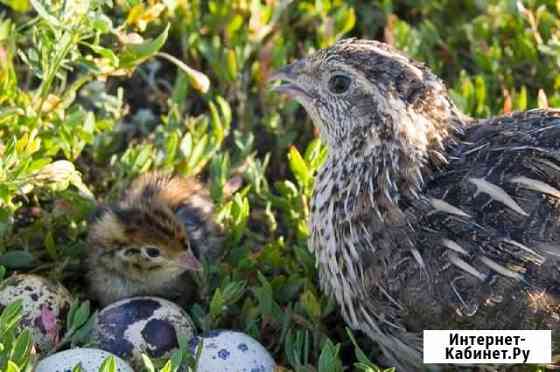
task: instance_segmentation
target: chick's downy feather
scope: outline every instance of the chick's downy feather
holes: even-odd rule
[[[120,299],[138,295],[157,295],[172,299],[179,298],[184,301],[192,297],[194,289],[190,273],[201,269],[201,260],[215,260],[219,255],[221,245],[218,226],[213,221],[213,205],[205,188],[193,178],[174,177],[157,173],[150,173],[140,177],[133,182],[120,201],[113,205],[102,207],[89,229],[87,262],[88,268],[87,277],[92,295],[105,305]]]

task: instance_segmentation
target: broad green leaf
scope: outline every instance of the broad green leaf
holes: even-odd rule
[[[99,372],[117,372],[117,368],[115,358],[112,356],[108,356],[103,362],[99,369]]]
[[[85,324],[88,320],[90,316],[90,306],[89,301],[84,301],[77,307],[70,320],[68,327],[73,330],[76,330]]]
[[[118,56],[120,64],[119,65],[120,68],[132,68],[143,62],[147,59],[155,55],[164,44],[167,39],[170,26],[169,23],[160,35],[154,39],[149,39],[139,44],[127,44],[123,53]]]
[[[19,372],[22,370],[12,361],[8,361],[7,364],[7,370],[6,368],[5,372]]]
[[[17,337],[11,353],[10,359],[14,361],[17,365],[22,366],[27,363],[31,351],[32,345],[32,341],[30,329],[26,329]]]
[[[53,236],[52,231],[48,231],[44,239],[44,245],[45,247],[47,252],[51,258],[51,259],[56,260],[59,256],[58,249],[57,251],[56,243]]]
[[[290,168],[294,174],[298,183],[300,187],[305,188],[308,184],[310,180],[312,175],[305,162],[301,155],[295,146],[291,146],[288,155],[289,162]]]
[[[310,290],[306,290],[301,296],[300,300],[308,314],[314,319],[318,320],[321,316],[321,305],[315,296]]]
[[[223,311],[224,306],[225,302],[220,289],[218,287],[214,293],[214,294],[210,303],[210,315],[215,318],[219,316]]]
[[[318,366],[318,372],[342,372],[343,370],[342,362],[338,356],[340,349],[340,344],[334,345],[328,338],[322,349],[319,357]]]
[[[0,3],[2,3],[10,7],[14,10],[18,12],[27,12],[30,8],[30,4],[28,0],[0,0]]]
[[[0,264],[12,270],[17,269],[23,269],[32,267],[34,258],[30,252],[19,250],[13,250],[0,255]]]
[[[92,20],[91,23],[94,29],[99,32],[102,33],[108,33],[108,32],[113,30],[113,26],[111,18],[110,19],[107,15],[100,13],[102,14],[96,14]]]

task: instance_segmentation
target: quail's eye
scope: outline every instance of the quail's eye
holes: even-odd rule
[[[332,93],[336,94],[340,94],[346,92],[350,86],[351,82],[351,79],[345,75],[337,74],[338,75],[333,75],[330,79],[328,83],[328,88]]]
[[[146,254],[150,257],[155,258],[160,256],[160,250],[157,248],[151,247],[149,247],[145,249]]]

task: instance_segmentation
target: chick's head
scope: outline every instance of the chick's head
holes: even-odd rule
[[[163,281],[170,280],[188,270],[197,271],[201,269],[201,264],[195,256],[191,248],[186,230],[170,208],[165,205],[153,201],[148,204],[128,205],[107,209],[91,227],[89,237],[93,260],[92,264],[101,265],[106,269],[133,280],[144,281],[150,281],[154,280]]]

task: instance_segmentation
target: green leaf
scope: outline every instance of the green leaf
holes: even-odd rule
[[[246,283],[245,281],[240,281],[234,282],[227,283],[223,291],[223,297],[226,304],[230,305],[236,302],[241,298],[245,291]]]
[[[108,356],[103,362],[99,369],[99,372],[117,372],[116,362],[114,357],[112,356]]]
[[[112,66],[116,66],[115,67],[119,65],[119,59],[113,50],[99,46],[99,45],[90,44],[89,47],[96,53],[109,60]]]
[[[31,333],[29,329],[25,329],[16,339],[15,344],[13,347],[10,358],[12,360],[19,366],[25,365],[28,361],[32,346],[32,340]]]
[[[234,50],[230,49],[226,51],[226,67],[227,65],[228,78],[233,81],[237,78],[238,72],[238,67],[236,55]]]
[[[52,231],[48,231],[44,239],[44,243],[46,250],[49,255],[51,259],[56,260],[59,256],[58,249],[57,251],[56,243],[53,236]]]
[[[94,330],[96,313],[90,316],[86,323],[74,332],[71,339],[72,346],[79,345],[86,343],[90,341],[92,332]]]
[[[290,168],[294,174],[301,188],[306,188],[311,180],[312,174],[308,168],[306,163],[295,146],[291,146],[289,150],[288,156]]]
[[[10,361],[8,361],[7,364],[7,370],[6,368],[5,372],[20,372],[21,370],[14,362]]]
[[[146,354],[142,353],[141,355],[144,366],[144,367],[146,370],[146,372],[155,372],[155,367],[153,363],[149,357]]]
[[[215,318],[216,318],[223,312],[223,308],[225,304],[225,302],[220,289],[218,287],[214,293],[214,294],[210,303],[210,315]]]
[[[0,0],[0,3],[2,3],[10,7],[15,11],[20,12],[26,12],[30,9],[30,5],[28,0]]]
[[[321,317],[321,305],[315,296],[310,290],[306,290],[301,296],[301,302],[307,312],[312,319],[319,320]]]
[[[517,110],[524,111],[527,109],[527,90],[524,84],[521,88],[517,98]]]
[[[340,349],[340,344],[334,345],[331,340],[327,339],[322,349],[319,357],[318,366],[318,372],[342,372],[343,370],[342,362],[338,356]]]
[[[132,68],[143,62],[147,59],[155,55],[164,44],[167,39],[170,26],[169,23],[160,35],[155,39],[150,39],[138,44],[126,44],[124,52],[119,57],[120,62],[119,67],[127,69]]]
[[[380,369],[376,365],[371,362],[367,356],[358,345],[350,329],[346,327],[346,331],[354,347],[356,357],[360,364],[372,369],[377,372]]]
[[[232,113],[231,108],[229,104],[223,97],[219,96],[218,95],[215,99],[215,100],[219,107],[221,112],[222,118],[222,127],[226,129],[228,129],[230,126],[232,119]]]
[[[159,372],[172,372],[172,370],[171,361],[167,361],[163,367],[164,368],[161,368]]]
[[[90,305],[89,301],[83,301],[80,305],[75,312],[68,326],[70,328],[76,330],[84,325],[88,320],[90,316]]]
[[[176,155],[177,149],[179,145],[179,135],[175,132],[174,132],[170,134],[166,140],[165,147],[166,152],[165,163],[168,166],[173,165]]]
[[[29,252],[20,250],[14,250],[0,255],[0,264],[8,268],[13,270],[29,268],[33,266],[34,257]]]
[[[22,300],[17,300],[7,306],[2,312],[0,316],[0,339],[7,333],[14,329],[19,323],[22,317]]]
[[[89,301],[85,301],[81,303],[77,300],[72,303],[72,304],[68,313],[66,321],[67,321],[67,335],[71,335],[73,334],[82,327],[88,325],[88,321],[90,321],[90,305]]]
[[[191,134],[187,132],[182,139],[179,148],[183,156],[187,158],[191,156],[190,155],[192,151],[193,141],[192,136]]]
[[[109,17],[104,14],[96,14],[92,20],[91,23],[94,29],[97,31],[101,33],[108,33],[108,32],[113,30],[113,26],[112,21]]]
[[[59,28],[61,25],[58,19],[49,13],[40,0],[30,0],[31,4],[35,10],[39,15],[42,18],[48,23],[52,26]]]
[[[183,353],[179,350],[174,352],[173,352],[169,361],[171,365],[171,368],[172,372],[177,372],[181,366],[183,361]]]

